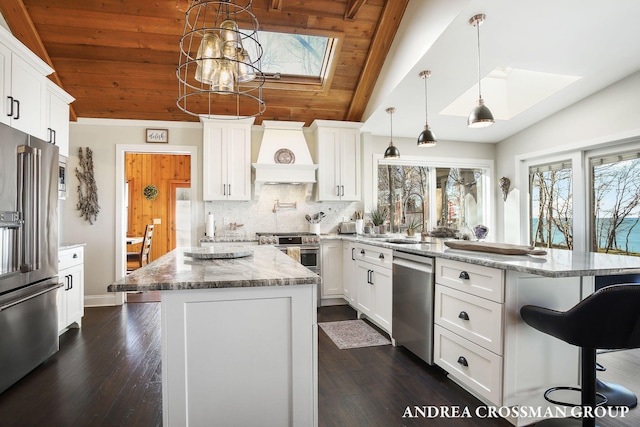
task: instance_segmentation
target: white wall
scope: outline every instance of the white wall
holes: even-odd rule
[[[200,153],[202,146],[202,127],[200,123],[124,121],[120,120],[81,120],[70,125],[70,146],[68,164],[68,199],[60,202],[60,245],[79,243],[85,243],[85,305],[99,305],[112,298],[113,294],[107,293],[107,286],[115,281],[115,251],[116,203],[115,199],[116,187],[115,156],[117,144],[145,144],[145,128],[169,128],[169,145],[180,145],[197,146]],[[93,225],[81,218],[76,206],[78,200],[77,189],[78,181],[75,175],[75,170],[78,165],[78,147],[88,147],[93,151],[94,173],[98,190],[98,200],[100,211]],[[201,168],[198,164],[198,181],[202,180]],[[195,203],[195,208],[202,210],[202,204]],[[196,198],[201,201],[201,192]],[[204,228],[198,232],[203,233]]]
[[[567,152],[613,144],[631,138],[640,136],[640,72],[636,72],[624,79],[507,139],[498,143],[496,149],[496,177],[506,176],[511,180],[514,191],[510,194],[506,204],[502,202],[500,191],[496,189],[498,223],[505,226],[498,229],[500,241],[508,241],[519,243],[518,238],[511,232],[519,230],[520,225],[511,221],[520,215],[519,196],[527,194],[527,183],[517,183],[517,165],[522,159],[539,157],[562,152]]]

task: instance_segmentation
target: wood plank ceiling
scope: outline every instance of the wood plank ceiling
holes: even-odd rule
[[[191,3],[187,0],[17,0],[0,0],[0,9],[14,35],[57,71],[51,78],[77,99],[72,106],[72,121],[75,117],[181,121],[197,121],[197,118],[180,111],[176,105],[178,88],[176,70],[179,57],[178,44],[184,25],[184,12]],[[308,125],[315,119],[360,121],[407,4],[409,0],[253,0],[253,9],[262,30],[332,36],[341,39],[335,71],[324,90],[304,91],[298,88],[282,89],[282,85],[266,85],[262,93],[268,109],[255,123],[260,124],[261,119],[303,121]]]

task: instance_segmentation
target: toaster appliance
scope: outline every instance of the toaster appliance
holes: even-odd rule
[[[355,221],[349,221],[345,222],[341,222],[338,227],[338,233],[341,234],[355,234],[357,233]]]

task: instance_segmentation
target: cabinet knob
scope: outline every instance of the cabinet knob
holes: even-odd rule
[[[468,363],[465,357],[461,356],[460,356],[456,362],[465,367],[468,367]]]
[[[465,271],[461,271],[459,277],[460,279],[465,280],[469,280],[470,278],[469,274]]]
[[[384,258],[384,254],[381,253],[379,256],[379,259],[384,260],[385,256]]]
[[[463,320],[469,320],[469,316],[468,315],[465,311],[461,311],[457,317]]]
[[[365,254],[365,250],[363,249],[361,249],[360,254],[363,255]]]

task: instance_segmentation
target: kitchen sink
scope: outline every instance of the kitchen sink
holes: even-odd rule
[[[423,243],[418,240],[413,239],[397,238],[392,238],[385,240],[386,243],[401,244],[418,244]]]

